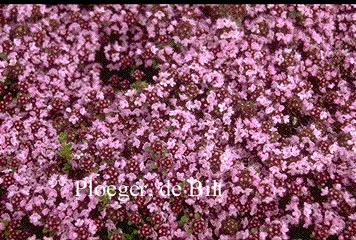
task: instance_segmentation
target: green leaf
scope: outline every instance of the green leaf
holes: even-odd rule
[[[199,219],[200,218],[200,214],[199,213],[195,213],[194,216],[195,219]]]
[[[0,53],[0,58],[3,60],[7,60],[7,55],[3,53]]]
[[[159,65],[157,61],[156,60],[152,60],[152,67],[156,69],[160,66]]]
[[[104,113],[100,113],[99,112],[98,117],[100,120],[105,120],[106,116]]]
[[[165,157],[167,153],[167,149],[165,148],[163,148],[162,151],[162,157]]]
[[[6,238],[8,238],[10,234],[10,230],[8,229],[6,229],[4,233],[5,233]]]
[[[50,231],[46,228],[43,228],[42,232],[45,234],[49,232]]]
[[[66,144],[62,145],[62,146],[60,150],[60,156],[68,160],[71,159],[72,155],[72,144],[68,143],[70,144]]]
[[[192,229],[188,229],[187,232],[188,234],[192,234],[193,232],[193,230]]]
[[[114,233],[114,231],[110,230],[106,231],[108,232],[108,237],[110,238]]]
[[[167,126],[166,129],[167,131],[171,131],[175,128],[172,126]]]
[[[131,65],[129,68],[129,74],[131,75],[138,67],[135,65]]]
[[[63,171],[66,172],[67,172],[72,169],[72,168],[71,164],[67,162],[67,163],[64,164]]]
[[[111,199],[110,196],[109,196],[105,194],[105,195],[99,197],[99,199],[100,199],[102,203],[99,209],[100,211],[104,210],[104,209],[108,203],[109,203]]]
[[[133,240],[135,236],[132,234],[125,234],[124,237],[125,240]]]
[[[99,170],[99,166],[98,165],[96,166],[92,169],[92,173],[93,172],[97,173]]]
[[[146,217],[146,221],[149,222],[151,221],[151,218],[150,217]]]
[[[11,79],[7,78],[6,77],[4,84],[7,86],[12,85],[12,83],[13,83]]]
[[[237,27],[242,27],[242,23],[240,18],[236,18],[235,21]]]
[[[159,156],[158,154],[154,153],[153,152],[152,157],[155,161]]]
[[[175,47],[178,49],[179,49],[183,46],[182,45],[180,42],[176,42],[178,43],[175,43]]]
[[[157,48],[162,49],[163,48],[163,44],[162,43],[158,43],[156,44]]]
[[[62,144],[67,141],[68,134],[65,132],[61,132],[59,135],[58,139],[61,144]]]
[[[257,232],[257,228],[252,228],[251,231],[251,233],[255,234]]]
[[[150,168],[153,170],[157,169],[159,167],[155,164],[150,164]]]
[[[299,11],[295,11],[297,10],[289,12],[289,14],[288,15],[293,18],[298,17],[303,17],[303,14]]]
[[[110,197],[107,195],[102,195],[104,196],[100,196],[99,198],[104,204],[105,202],[105,206],[110,200]]]
[[[109,166],[113,166],[114,165],[114,161],[112,160],[106,160],[103,162],[106,162]]]
[[[167,170],[163,170],[162,172],[163,176],[166,176],[167,174]]]
[[[130,85],[131,87],[132,88],[140,90],[147,87],[148,85],[148,83],[144,81],[138,80],[136,81]]]
[[[174,42],[172,39],[169,43],[169,44],[172,48],[176,48],[179,49],[183,46],[182,45],[180,42]]]
[[[170,45],[168,46],[174,47],[175,44],[174,40],[170,39],[168,43]]]
[[[110,197],[110,195],[113,195],[115,194],[115,190],[111,189],[108,189],[108,193],[111,194],[108,196]]]
[[[181,218],[178,223],[179,223],[179,226],[183,226],[188,220],[189,216],[186,212]]]
[[[3,220],[2,222],[5,227],[9,224],[9,221],[7,220]]]

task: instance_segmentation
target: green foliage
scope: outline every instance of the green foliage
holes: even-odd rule
[[[9,86],[13,84],[13,80],[9,79],[11,78],[6,78],[4,84],[7,86]]]
[[[134,89],[140,90],[147,87],[148,85],[148,83],[144,81],[138,80],[136,81],[135,82],[131,84],[131,88],[135,88]]]
[[[292,11],[288,13],[288,16],[295,19],[297,22],[298,23],[303,23],[305,20],[305,16],[299,11]]]
[[[242,22],[240,18],[235,18],[234,20],[236,24],[237,27],[240,28],[243,26]]]
[[[107,231],[109,240],[110,238],[114,233],[114,231],[108,230]]]
[[[111,198],[111,197],[105,194],[105,195],[99,197],[99,200],[101,200],[101,205],[99,209],[101,211],[105,209],[106,205],[110,202]]]
[[[183,226],[188,220],[189,216],[186,212],[181,218],[178,223],[180,225],[178,226]]]
[[[68,134],[65,132],[61,132],[59,135],[58,139],[61,144],[62,144],[67,141]]]
[[[165,157],[167,153],[167,149],[165,148],[163,148],[162,151],[162,157]]]
[[[176,42],[178,43],[175,43],[175,47],[178,49],[179,49],[183,46],[182,45],[180,42]]]
[[[293,18],[299,17],[303,17],[303,14],[299,11],[295,10],[295,11],[288,12],[290,13],[288,15]]]
[[[100,113],[97,115],[100,120],[105,120],[106,116],[106,114],[104,113]]]
[[[133,234],[125,234],[124,237],[125,240],[134,240],[135,238],[135,234],[131,233]]]
[[[131,65],[129,68],[129,74],[131,75],[138,67],[134,65]]]
[[[156,60],[152,60],[152,67],[155,69],[157,69],[159,66],[158,62]]]
[[[111,189],[108,189],[108,193],[111,194],[108,196],[110,197],[110,195],[113,195],[115,194],[115,190]]]
[[[99,197],[99,198],[105,205],[110,202],[110,196],[109,196],[105,194],[105,195]]]
[[[63,132],[59,134],[59,141],[62,145],[60,150],[59,153],[60,156],[67,160],[67,161],[64,165],[62,170],[65,172],[69,172],[72,168],[70,161],[72,157],[72,144],[70,143],[66,143],[67,137],[67,133]]]
[[[3,53],[0,53],[0,58],[3,60],[7,60],[7,55]]]
[[[114,116],[115,113],[111,111],[107,113],[106,112],[106,116]]]
[[[67,172],[72,169],[72,167],[70,163],[68,162],[64,164],[63,171],[66,172]]]
[[[159,167],[155,164],[150,164],[150,168],[153,170],[157,169]]]
[[[70,143],[66,143],[68,144],[62,144],[62,146],[60,150],[60,156],[68,160],[70,160],[72,157],[72,144]]]
[[[92,172],[97,173],[99,170],[99,166],[98,165],[96,166],[92,169]]]
[[[10,230],[8,229],[7,228],[4,232],[6,239],[9,239],[10,234]]]
[[[175,128],[172,126],[166,126],[166,130],[169,131],[171,131]]]
[[[138,233],[138,230],[135,228],[136,229],[128,230],[130,233],[124,233],[124,239],[127,240],[144,240],[147,238],[140,237]]]
[[[159,158],[159,154],[155,153],[153,153],[151,157],[153,158],[151,159],[157,160]]]
[[[186,182],[184,181],[182,183],[181,181],[178,185],[182,188],[180,189],[184,189],[184,188],[186,184]]]
[[[172,48],[180,49],[182,46],[183,45],[179,42],[176,42],[172,40],[171,41],[170,39],[169,44]]]

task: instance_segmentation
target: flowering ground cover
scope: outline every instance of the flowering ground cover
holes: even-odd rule
[[[276,240],[281,239],[356,240],[356,5],[0,5],[0,239],[90,240],[197,239],[249,239]],[[100,187],[134,185],[145,186],[143,195],[128,193],[126,201],[113,196],[113,189],[99,191]],[[209,189],[207,180],[221,182],[221,193],[214,197],[208,194],[196,196],[199,188],[190,193],[189,180],[197,180],[203,183],[201,191]],[[157,191],[168,182],[180,189],[182,194],[165,196]],[[97,195],[88,195],[89,183]]]

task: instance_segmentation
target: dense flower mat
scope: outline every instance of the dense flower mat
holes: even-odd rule
[[[356,193],[356,96],[356,5],[54,5],[0,5],[0,239],[79,239],[253,239],[334,239],[347,240],[356,239],[355,197]],[[76,195],[75,182],[80,180],[82,184],[91,181],[94,186],[145,184],[150,195],[131,197],[128,201],[119,201],[118,197]],[[219,181],[222,185],[221,196],[188,196],[186,189],[188,179]],[[168,181],[184,188],[184,195],[166,197],[157,194],[157,189]]]

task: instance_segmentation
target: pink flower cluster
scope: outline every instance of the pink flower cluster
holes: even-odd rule
[[[191,239],[249,239],[276,240],[281,239],[356,240],[356,5],[0,5],[0,239],[22,240],[94,239]],[[96,185],[146,184],[151,193],[168,180],[185,188],[189,178],[202,181],[215,180],[223,183],[221,196],[192,197],[187,195],[164,197],[159,195],[131,197],[126,203],[107,196],[75,196],[74,182],[78,180],[91,181]]]

